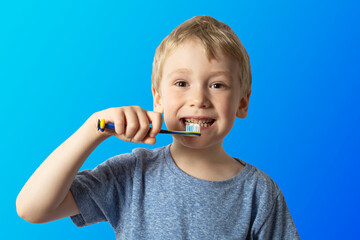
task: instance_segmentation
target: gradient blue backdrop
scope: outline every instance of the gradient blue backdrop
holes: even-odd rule
[[[2,216],[0,220],[0,239],[114,239],[113,231],[106,222],[83,228],[76,228],[69,219],[38,225],[26,222],[17,216],[15,205],[16,196],[26,181],[46,157],[78,128],[92,113],[110,107],[128,105],[139,105],[146,109],[152,110],[152,100],[150,88],[151,69],[154,51],[163,38],[169,34],[177,25],[194,16],[204,14],[210,15],[230,25],[243,42],[251,58],[253,81],[248,117],[244,120],[237,120],[233,130],[224,143],[227,151],[234,156],[241,158],[268,173],[281,187],[300,235],[304,239],[360,239],[359,143],[360,61],[359,1],[342,0],[334,1],[226,1],[149,1],[128,3],[124,1],[27,1],[16,0],[0,2],[0,123],[2,130],[0,159],[1,163],[0,185],[1,189],[0,205]],[[128,144],[115,138],[108,140],[98,147],[81,169],[94,167],[109,157],[144,145]],[[172,137],[160,136],[155,147],[170,143]]]

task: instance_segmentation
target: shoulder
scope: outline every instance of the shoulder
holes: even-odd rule
[[[119,165],[117,164],[126,165],[132,165],[136,164],[136,162],[144,160],[149,160],[159,158],[163,155],[164,155],[164,150],[167,146],[164,147],[156,148],[157,149],[138,148],[133,149],[132,152],[128,153],[120,154],[110,158],[105,162],[104,163],[111,165]]]
[[[276,198],[280,193],[281,192],[279,187],[277,183],[267,174],[265,172],[250,164],[246,163],[246,164],[249,169],[245,179],[245,184],[249,186],[250,187],[254,188],[254,192],[252,192],[262,199],[265,198],[270,201]]]
[[[87,169],[82,171],[78,173],[76,177],[75,182],[80,182],[82,183],[87,182],[92,185],[100,183],[108,183],[112,182],[115,184],[124,185],[124,184],[133,182],[134,177],[138,177],[142,175],[142,173],[147,171],[151,168],[155,168],[158,163],[161,155],[164,155],[163,150],[165,147],[154,149],[137,148],[132,150],[132,152],[122,154],[114,156],[110,158],[98,165],[93,169]]]
[[[253,218],[252,233],[258,239],[299,239],[297,231],[287,206],[284,195],[276,182],[267,174],[261,170],[249,164],[250,169],[247,180],[253,191],[252,202],[253,200],[252,211],[252,220]]]
[[[155,163],[159,162],[158,160],[165,157],[165,150],[168,146],[158,148],[153,149],[141,148],[136,148],[132,150],[132,152],[121,154],[110,158],[99,166],[103,165],[104,167],[108,167],[112,169],[115,173],[119,174],[125,171],[132,176],[133,171],[137,171],[141,169],[143,170],[148,167]]]
[[[271,210],[278,200],[280,194],[282,194],[280,189],[277,183],[267,174],[265,172],[250,164],[246,163],[247,173],[244,178],[244,182],[245,194],[248,199],[251,199],[251,205],[252,211],[254,215],[259,217],[264,218],[269,214]]]
[[[274,216],[278,216],[278,220],[286,223],[288,221],[292,222],[290,214],[286,204],[285,199],[281,190],[277,183],[267,174],[263,171],[249,164],[247,165],[250,169],[248,173],[244,184],[248,186],[247,191],[251,194],[250,199],[252,199],[252,217],[254,226],[253,227],[258,229],[262,226],[267,222],[274,220]],[[282,220],[280,216],[285,217]]]
[[[252,185],[256,185],[264,187],[270,190],[275,190],[273,191],[279,190],[279,187],[275,181],[266,173],[258,168],[243,160],[234,157],[234,159],[244,166],[244,167],[241,174],[242,174],[241,179]]]
[[[131,154],[138,159],[151,159],[162,158],[160,157],[164,156],[164,150],[169,146],[163,146],[165,147],[154,148],[156,149],[138,148],[134,149]]]

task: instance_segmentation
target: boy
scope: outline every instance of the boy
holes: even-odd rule
[[[38,223],[46,222],[70,216],[77,226],[83,226],[102,221],[108,221],[114,229],[117,239],[300,239],[280,189],[266,174],[242,160],[231,157],[223,149],[222,142],[233,126],[235,117],[246,118],[251,90],[250,61],[245,49],[236,35],[228,26],[208,16],[198,16],[187,21],[176,28],[169,36],[165,38],[156,51],[153,66],[152,85],[154,111],[147,111],[135,106],[108,109],[94,114],[67,140],[55,150],[33,174],[19,194],[17,201],[17,213],[27,221]],[[162,124],[162,114],[167,128],[173,130],[184,130],[186,125],[191,122],[201,124],[201,137],[193,137],[173,135],[173,144],[152,150],[144,149],[136,149],[131,153],[113,157],[92,170],[78,171],[88,156],[102,141],[113,135],[125,141],[154,144]],[[103,133],[99,132],[96,127],[98,118],[115,124],[115,132],[107,130]]]

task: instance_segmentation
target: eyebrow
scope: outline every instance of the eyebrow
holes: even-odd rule
[[[167,75],[168,77],[172,75],[178,73],[182,73],[191,74],[194,72],[190,69],[186,68],[178,68],[171,72]],[[217,71],[211,72],[211,76],[213,76],[224,75],[230,78],[232,78],[232,77],[229,71],[226,71],[221,70]]]
[[[177,73],[183,73],[192,74],[193,72],[193,71],[187,68],[180,68],[176,69],[168,74],[167,76],[169,77],[170,76]]]

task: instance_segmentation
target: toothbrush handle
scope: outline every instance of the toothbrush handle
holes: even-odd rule
[[[105,129],[109,129],[110,130],[115,131],[115,128],[114,123],[106,123],[105,125]]]
[[[106,123],[105,126],[105,128],[110,130],[115,131],[115,127],[113,123]],[[167,130],[165,130],[161,129],[159,133],[168,134],[173,134],[174,132]]]
[[[174,132],[173,131],[165,130],[161,129],[159,132],[159,133],[166,134],[174,134]]]

